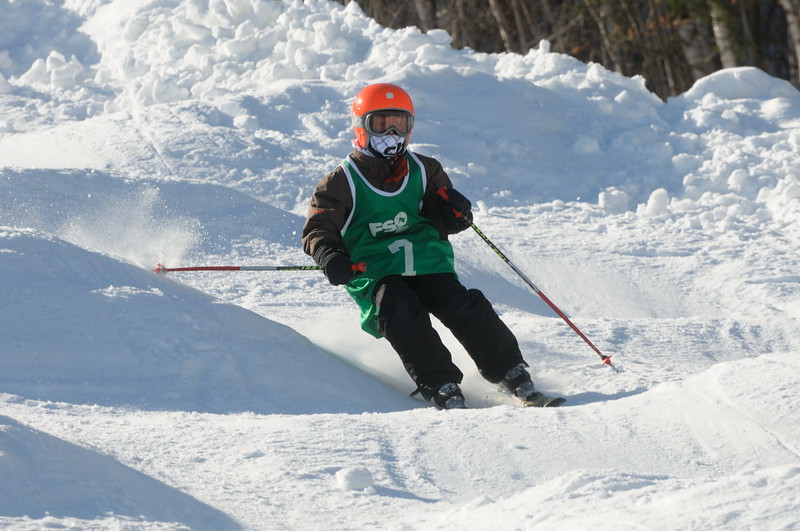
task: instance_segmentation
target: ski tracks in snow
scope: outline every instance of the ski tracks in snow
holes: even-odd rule
[[[766,355],[762,357],[717,365],[708,371],[687,380],[688,393],[679,399],[685,406],[686,419],[695,437],[709,456],[716,460],[723,455],[739,462],[740,466],[767,467],[793,460],[800,462],[800,447],[796,441],[800,441],[800,427],[797,422],[795,409],[798,399],[800,365],[789,355]],[[762,377],[758,379],[748,378],[744,373],[750,371],[760,372]]]

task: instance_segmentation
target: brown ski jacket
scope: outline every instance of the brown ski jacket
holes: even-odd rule
[[[346,250],[341,232],[353,207],[353,199],[344,171],[340,165],[320,181],[313,193],[302,235],[303,250],[319,264],[319,258],[331,249]],[[358,169],[371,185],[383,191],[394,192],[400,187],[408,170],[406,155],[393,164],[384,159],[371,156],[356,150],[350,155]],[[434,217],[430,214],[440,201],[436,191],[443,187],[449,189],[453,186],[440,162],[433,158],[415,153],[424,166],[427,177],[427,184],[420,211],[429,218]],[[445,239],[447,232],[441,227],[436,227]]]

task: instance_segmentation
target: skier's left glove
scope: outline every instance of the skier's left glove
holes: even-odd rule
[[[437,191],[439,198],[439,203],[435,207],[435,216],[439,219],[436,219],[447,234],[455,234],[467,229],[472,225],[473,216],[471,210],[471,202],[463,195],[453,188],[449,189],[442,188]]]

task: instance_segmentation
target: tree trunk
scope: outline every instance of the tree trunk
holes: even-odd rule
[[[730,14],[725,8],[719,0],[710,0],[709,5],[712,21],[712,26],[723,68],[731,68],[739,65],[736,53],[735,32],[731,25],[731,19]]]
[[[601,38],[603,45],[601,50],[602,64],[608,68],[620,73],[623,72],[621,63],[619,59],[618,49],[612,38],[609,29],[612,25],[608,12],[608,7],[603,0],[582,0],[590,15],[596,25]]]
[[[512,39],[509,25],[505,18],[502,11],[502,8],[499,4],[498,0],[489,0],[489,3],[492,14],[496,21],[506,52],[513,52],[514,48],[512,44]]]
[[[426,32],[437,27],[436,20],[435,0],[415,0],[415,6],[420,22],[420,29]]]
[[[795,61],[790,61],[791,69],[791,80],[796,86],[800,85],[800,76],[798,73],[798,63],[800,63],[800,0],[778,0],[785,13],[787,28],[795,56]]]
[[[717,55],[712,46],[713,38],[711,27],[706,23],[694,20],[683,20],[678,27],[678,35],[686,62],[690,68],[693,79],[697,80],[710,74],[716,70],[715,60]]]
[[[519,0],[512,0],[511,4],[514,17],[519,48],[519,52],[524,54],[530,47],[528,40],[526,37],[526,26],[524,20],[524,16],[519,5]]]

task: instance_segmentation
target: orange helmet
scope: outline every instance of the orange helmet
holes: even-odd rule
[[[385,83],[367,85],[357,94],[352,106],[352,121],[356,138],[356,144],[363,149],[367,149],[370,135],[383,135],[392,130],[405,138],[405,145],[410,140],[414,119],[414,110],[412,100],[406,91],[397,85]],[[375,125],[379,122],[371,120],[372,115],[380,111],[383,119],[390,115],[389,120],[382,120],[379,128]]]

